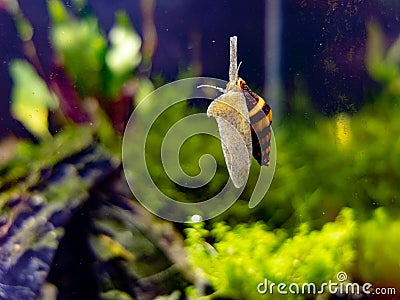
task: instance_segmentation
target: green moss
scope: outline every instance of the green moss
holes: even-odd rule
[[[390,286],[400,288],[400,260],[399,256],[400,242],[398,238],[398,234],[400,226],[400,219],[398,218],[393,220],[387,210],[388,209],[380,208],[374,212],[374,218],[361,225],[360,232],[360,238],[358,246],[359,255],[357,261],[358,273],[362,281],[369,282],[376,286]]]
[[[201,269],[205,276],[216,290],[216,294],[233,297],[233,299],[259,299],[260,295],[257,291],[257,285],[266,278],[270,281],[277,284],[283,282],[287,284],[294,283],[301,284],[311,282],[319,285],[330,280],[336,280],[336,274],[341,271],[349,271],[356,257],[355,245],[356,235],[356,225],[351,209],[344,209],[335,222],[328,223],[319,231],[310,231],[307,224],[301,224],[294,235],[290,236],[282,229],[269,230],[264,223],[259,222],[248,225],[242,224],[231,229],[218,222],[210,232],[204,229],[201,224],[197,224],[187,230],[187,249],[192,265],[195,269]],[[217,239],[214,244],[207,243],[205,239]]]

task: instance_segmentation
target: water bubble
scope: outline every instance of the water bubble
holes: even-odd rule
[[[191,218],[191,221],[195,223],[201,222],[203,219],[200,215],[195,214],[195,216],[194,214]]]

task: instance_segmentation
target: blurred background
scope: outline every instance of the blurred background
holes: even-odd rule
[[[240,1],[149,0],[123,1],[50,0],[46,1],[0,0],[0,299],[199,299],[260,299],[255,286],[266,278],[274,282],[296,283],[337,281],[338,272],[345,271],[350,282],[397,289],[397,295],[388,289],[385,296],[378,293],[358,296],[370,299],[400,299],[400,243],[397,236],[400,225],[399,183],[400,179],[400,2],[396,0]],[[252,89],[268,101],[273,108],[278,161],[274,180],[262,204],[251,210],[247,205],[260,168],[254,160],[249,181],[239,201],[224,214],[213,220],[192,225],[168,223],[153,216],[139,206],[127,187],[121,167],[121,140],[126,123],[135,106],[151,91],[174,80],[192,76],[205,76],[228,79],[229,36],[238,35],[238,60],[242,62],[240,73]],[[205,107],[178,106],[153,127],[149,140],[151,150],[146,154],[153,179],[163,192],[181,201],[200,201],[220,191],[228,177],[218,141],[195,137],[182,147],[182,168],[191,175],[199,172],[196,159],[204,153],[215,153],[219,169],[212,182],[196,190],[189,190],[170,181],[161,167],[159,147],[168,125]],[[347,299],[357,296],[325,293],[323,299]],[[286,298],[291,296],[262,295],[266,298]]]
[[[367,74],[364,62],[367,36],[366,24],[373,19],[380,24],[389,44],[397,37],[399,29],[399,3],[395,1],[255,1],[248,5],[238,1],[220,1],[216,3],[209,1],[164,1],[144,3],[149,8],[143,8],[140,1],[88,1],[88,12],[96,15],[100,26],[106,33],[111,29],[116,11],[125,9],[138,33],[142,38],[146,33],[146,26],[155,26],[156,44],[152,45],[152,67],[148,70],[152,78],[160,76],[166,81],[174,80],[183,73],[221,78],[227,78],[227,41],[231,35],[239,36],[239,60],[243,61],[241,75],[258,91],[265,91],[266,95],[282,113],[288,113],[293,107],[291,99],[296,89],[306,90],[318,111],[327,114],[356,110],[365,102],[365,93],[373,91],[374,83]],[[11,83],[7,67],[12,59],[24,57],[21,41],[18,36],[13,19],[3,7],[0,17],[2,46],[0,50],[1,72],[1,137],[12,131],[22,134],[22,130],[8,113]],[[52,47],[49,39],[50,21],[45,2],[19,1],[20,8],[35,30],[32,38],[37,49],[37,56],[46,74],[50,73],[52,61]],[[73,7],[73,1],[64,1],[67,7]],[[150,10],[144,14],[143,9]]]

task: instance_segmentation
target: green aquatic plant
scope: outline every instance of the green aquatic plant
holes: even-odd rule
[[[118,98],[123,84],[132,78],[132,74],[141,61],[141,39],[132,26],[125,12],[116,12],[115,22],[107,36],[99,26],[97,20],[94,16],[88,15],[83,18],[78,19],[71,14],[59,0],[52,0],[47,2],[52,23],[51,30],[51,41],[57,54],[57,57],[65,68],[74,86],[82,97],[95,97],[105,100],[111,101]],[[84,61],[85,67],[81,67]]]
[[[211,299],[222,297],[227,297],[231,299],[259,299],[263,297],[270,299],[304,299],[317,296],[322,299],[328,299],[330,291],[326,284],[330,283],[357,283],[362,287],[364,283],[375,287],[392,287],[391,293],[399,288],[400,260],[396,249],[400,249],[395,228],[399,227],[399,221],[391,218],[389,213],[382,209],[378,209],[370,221],[356,221],[354,209],[344,208],[335,221],[326,223],[321,230],[310,230],[306,223],[299,225],[294,231],[293,235],[282,229],[270,229],[262,222],[238,225],[232,228],[223,223],[215,223],[210,230],[205,229],[203,223],[195,224],[186,230],[186,248],[193,271],[197,276],[197,284],[188,288],[186,292],[194,298]],[[284,294],[277,290],[277,284],[284,284]],[[211,285],[213,292],[207,294],[206,283]],[[382,234],[382,227],[387,228]],[[374,289],[368,289],[371,294]],[[289,289],[292,284],[293,292]]]
[[[375,287],[393,287],[398,290],[400,287],[400,260],[399,256],[400,242],[398,238],[398,231],[400,227],[400,218],[393,218],[388,209],[381,207],[374,212],[374,217],[360,225],[359,233],[358,251],[357,264],[358,276],[361,281],[372,283]]]
[[[366,57],[365,60],[366,66],[371,77],[378,82],[382,84],[383,92],[381,96],[381,100],[394,104],[400,102],[400,36],[388,47],[385,46],[387,42],[380,26],[377,22],[371,21],[368,25],[368,36]]]
[[[141,49],[142,41],[132,25],[126,13],[121,11],[116,12],[114,23],[108,34],[100,27],[95,16],[86,11],[86,3],[74,3],[75,10],[69,9],[59,0],[52,0],[47,2],[50,19],[49,36],[52,49],[51,69],[49,74],[45,73],[36,55],[36,50],[32,38],[34,30],[19,8],[15,0],[17,11],[12,10],[18,28],[26,28],[25,23],[30,26],[32,34],[28,35],[24,31],[20,31],[20,37],[25,45],[26,55],[29,61],[17,61],[11,62],[10,71],[14,82],[11,105],[14,117],[23,123],[33,134],[39,138],[49,137],[48,122],[48,116],[52,115],[50,127],[59,128],[71,123],[89,123],[99,128],[98,133],[108,144],[118,144],[123,130],[130,113],[133,109],[135,101],[153,89],[151,81],[145,76],[138,74],[137,70],[141,61],[142,54]],[[107,128],[109,122],[114,127],[113,134]],[[30,98],[28,93],[33,93]]]
[[[311,231],[305,223],[299,226],[293,236],[289,235],[287,231],[280,229],[271,230],[263,223],[242,224],[232,228],[221,223],[216,223],[210,231],[204,229],[203,224],[197,224],[186,230],[187,236],[186,240],[189,257],[192,267],[205,277],[216,291],[214,296],[222,296],[234,299],[259,299],[261,296],[256,287],[265,279],[276,284],[282,282],[288,285],[292,283],[300,284],[313,282],[317,287],[330,280],[335,281],[337,272],[350,270],[356,257],[355,245],[356,235],[356,224],[351,209],[344,209],[335,222],[328,223],[319,231]],[[275,295],[276,291],[270,297],[284,298],[289,295]],[[214,240],[212,244],[206,242]],[[292,298],[299,297],[292,294]]]
[[[11,107],[11,111],[14,117],[22,122],[28,130],[38,137],[43,138],[49,138],[50,134],[48,130],[48,111],[58,109],[58,100],[52,92],[48,88],[44,80],[38,76],[31,64],[23,60],[14,60],[10,66],[10,73],[14,83],[13,87]]]

